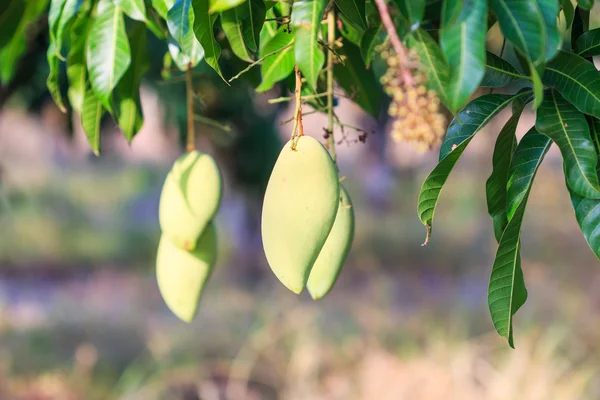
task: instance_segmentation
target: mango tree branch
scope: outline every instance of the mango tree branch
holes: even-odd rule
[[[294,126],[292,131],[292,150],[295,150],[296,143],[293,139],[298,138],[303,135],[302,112],[302,99],[301,95],[302,85],[301,73],[297,65],[295,65],[295,81],[296,85],[295,89],[296,105],[294,116]]]
[[[401,72],[402,78],[405,84],[410,86],[414,86],[414,80],[412,75],[407,67],[409,63],[407,54],[404,46],[398,35],[390,15],[386,0],[375,0],[375,3],[381,18],[383,25],[388,33],[389,39],[393,49],[397,56]]]
[[[328,136],[328,147],[332,158],[335,164],[336,162],[336,154],[334,134],[333,100],[333,58],[334,54],[330,50],[327,54],[327,100],[328,122],[328,126],[327,130]],[[335,14],[333,8],[327,13],[328,39],[328,43],[329,47],[333,48],[335,41]]]
[[[186,148],[188,152],[195,150],[195,134],[193,93],[192,78],[192,65],[190,62],[186,71],[186,94],[187,116],[187,148]]]
[[[260,64],[267,58],[283,51],[284,51],[289,48],[293,45],[293,42],[279,49],[272,52],[266,54],[262,57],[252,63],[247,67],[236,75],[229,79],[229,83],[237,79],[242,75],[247,72],[252,68],[257,65]]]

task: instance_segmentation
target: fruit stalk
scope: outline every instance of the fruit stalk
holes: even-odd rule
[[[297,65],[295,67],[295,88],[296,106],[294,116],[294,126],[292,132],[292,150],[295,150],[295,146],[296,142],[294,139],[303,136],[302,111],[302,95],[301,97],[302,85],[301,74],[299,69]]]
[[[333,52],[329,51],[327,54],[327,99],[328,121],[328,126],[327,130],[328,136],[328,147],[333,161],[336,163],[336,154],[334,132],[333,94]],[[335,14],[332,7],[327,16],[328,34],[328,46],[333,49],[335,45]]]
[[[186,94],[187,116],[187,143],[186,150],[189,152],[195,150],[195,136],[194,115],[193,98],[192,75],[192,65],[190,62],[186,71]]]

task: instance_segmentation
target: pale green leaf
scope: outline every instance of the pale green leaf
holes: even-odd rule
[[[101,120],[105,113],[105,111],[102,104],[96,96],[93,90],[89,86],[85,92],[81,117],[82,126],[88,140],[88,142],[94,154],[99,155],[100,153],[100,134]]]
[[[274,84],[284,79],[291,74],[294,68],[294,56],[293,35],[284,31],[280,31],[270,40],[266,44],[260,51],[259,56],[263,57],[270,53],[278,52],[266,58],[265,58],[260,67],[262,79],[261,83],[256,89],[257,92],[263,92],[272,88]]]
[[[323,0],[302,0],[294,3],[294,5],[291,22],[295,40],[295,57],[296,63],[311,88],[316,89],[319,73],[324,65],[325,57],[317,42],[321,26],[321,22],[323,18],[324,4]]]
[[[213,30],[215,22],[218,16],[209,13],[209,0],[192,0],[192,5],[195,18],[194,21],[194,29],[195,35],[204,50],[204,59],[218,74],[225,81],[218,62],[221,54],[221,50],[219,45],[215,38]]]

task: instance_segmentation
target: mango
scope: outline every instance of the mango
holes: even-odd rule
[[[162,231],[176,246],[186,250],[193,250],[200,236],[217,211],[221,200],[222,190],[222,181],[220,171],[215,161],[210,155],[196,151],[191,151],[180,157],[174,164],[166,179],[162,190],[159,207],[159,220]]]
[[[333,226],[311,270],[307,284],[307,288],[312,298],[316,300],[321,298],[328,294],[333,287],[337,279],[350,250],[354,236],[355,219],[352,204],[348,194],[343,186],[341,186],[339,202],[339,205]]]
[[[336,167],[326,149],[314,137],[302,136],[295,140],[294,150],[291,141],[286,144],[279,155],[267,185],[263,204],[261,230],[264,250],[269,265],[279,280],[294,293],[301,293],[306,285],[311,268],[318,256],[333,226],[339,202],[339,184]]]
[[[166,235],[162,235],[158,248],[156,266],[156,274],[159,290],[166,304],[175,315],[182,320],[189,323],[197,313],[199,301],[204,287],[212,272],[216,259],[217,249],[216,232],[213,223],[209,223],[193,251],[186,251],[174,245]]]

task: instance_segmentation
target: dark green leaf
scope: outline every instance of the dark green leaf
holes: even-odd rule
[[[594,0],[577,0],[577,2],[578,6],[585,10],[591,10],[594,4]]]
[[[268,90],[274,86],[274,84],[286,78],[294,70],[294,47],[292,44],[294,39],[293,35],[284,31],[279,31],[260,51],[259,57],[263,57],[267,54],[278,51],[276,54],[268,57],[262,62],[261,67],[262,83],[255,89],[259,92],[263,92]]]
[[[241,4],[247,0],[210,0],[209,5],[209,12],[210,14],[222,12],[236,7]]]
[[[485,73],[480,85],[486,87],[503,87],[521,79],[527,79],[527,77],[519,73],[517,69],[514,66],[504,59],[490,52],[486,52],[486,56]]]
[[[513,100],[528,94],[527,92],[523,92],[513,96],[494,94],[489,94],[481,96],[467,104],[458,114],[450,124],[445,138],[440,150],[439,162],[423,183],[419,196],[418,205],[418,212],[420,220],[428,229],[426,242],[430,239],[432,223],[436,206],[442,189],[454,166],[476,133],[490,121],[493,117]]]
[[[600,189],[596,170],[598,156],[591,138],[587,122],[584,115],[578,111],[568,102],[557,93],[552,90],[537,111],[536,127],[539,132],[546,135],[558,145],[565,164],[565,168],[567,176],[567,182],[570,188],[580,195],[590,198],[600,199]]]
[[[352,99],[357,104],[364,110],[377,119],[380,112],[382,103],[382,89],[380,84],[372,71],[366,69],[358,48],[350,43],[345,42],[339,52],[345,56],[344,64],[340,63],[334,64],[334,77],[339,85]]]
[[[508,204],[507,225],[500,239],[492,270],[488,292],[488,304],[494,326],[498,333],[509,341],[510,346],[514,348],[512,326],[513,315],[524,303],[527,297],[520,262],[520,245],[521,227],[528,198],[536,172],[551,144],[549,139],[532,128],[523,138],[517,147],[511,168],[507,192]]]
[[[374,56],[376,52],[375,50],[377,46],[385,41],[386,37],[385,31],[380,23],[377,25],[370,28],[364,33],[361,39],[360,46],[361,53],[366,66],[369,67]]]
[[[538,70],[531,62],[529,66],[530,78],[533,85],[534,95],[535,100],[533,108],[536,109],[540,106],[543,100],[544,96],[544,86],[540,77]]]
[[[249,54],[257,51],[260,38],[260,32],[263,26],[266,14],[266,9],[263,0],[248,0],[239,6],[221,13],[221,24],[226,35],[234,52],[241,60],[251,62],[253,57]]]
[[[106,109],[112,112],[112,92],[130,65],[131,59],[130,49],[125,29],[125,25],[121,8],[114,5],[111,0],[100,0],[97,10],[97,14],[93,21],[88,34],[87,49],[87,64],[89,80],[96,96]]]
[[[89,25],[89,19],[85,15],[76,20],[70,32],[71,44],[67,59],[67,75],[69,83],[68,96],[70,104],[77,112],[81,114],[85,95],[87,74],[86,71],[86,47],[87,33]]]
[[[101,121],[105,111],[102,104],[96,96],[90,86],[86,90],[84,98],[81,119],[82,126],[92,150],[96,155],[100,155],[100,131]]]
[[[186,40],[192,30],[194,19],[193,10],[191,6],[191,0],[177,0],[171,9],[167,12],[167,25],[171,35],[184,51],[186,54],[188,49],[189,40]]]
[[[559,11],[559,5],[557,0],[537,0],[537,5],[543,17],[545,25],[544,24],[545,32],[545,61],[552,59],[556,54],[560,47],[561,39],[560,33],[558,27],[557,18]]]
[[[589,26],[590,14],[589,10],[584,10],[580,7],[576,7],[575,10],[573,22],[571,30],[571,45],[575,44],[577,40],[581,35],[589,30]]]
[[[334,0],[336,5],[342,14],[346,17],[347,21],[354,25],[357,28],[364,30],[368,28],[365,15],[366,11],[365,0]]]
[[[577,55],[569,52],[559,51],[558,55],[551,61],[546,66],[542,81],[547,85],[554,88],[580,111],[593,116],[597,118],[600,117],[600,72],[598,72],[592,63]]]
[[[574,46],[574,51],[578,53],[581,57],[587,57],[600,55],[600,27],[595,29],[591,30],[584,33],[578,38]]]
[[[566,30],[570,29],[571,25],[573,24],[574,16],[574,8],[572,3],[571,0],[560,0],[562,10],[565,18],[566,24]]]
[[[11,1],[5,1],[0,4],[0,49],[10,42],[16,33],[26,10],[26,1],[17,1],[13,0]],[[49,14],[49,18],[57,18]],[[50,26],[50,19],[49,24]]]
[[[151,3],[153,7],[161,18],[166,21],[167,19],[167,15],[168,11],[172,8],[175,3],[176,0],[151,0]]]
[[[437,92],[441,100],[446,104],[446,97],[445,88],[448,83],[448,68],[440,48],[433,38],[424,29],[420,28],[412,32],[408,39],[409,47],[417,52],[421,66],[427,74],[427,84],[429,88]]]
[[[218,61],[221,54],[221,50],[219,45],[214,36],[213,28],[217,17],[218,16],[209,14],[209,0],[192,0],[193,11],[195,16],[194,25],[194,29],[195,35],[204,50],[204,58],[209,65],[218,73],[220,77],[224,80]]]
[[[461,0],[447,0],[447,4],[461,3],[460,7],[468,8],[468,13],[465,9],[466,16],[458,23],[453,23],[445,19],[441,31],[440,42],[442,50],[448,62],[450,72],[447,87],[445,91],[448,108],[454,113],[463,106],[478,87],[485,73],[485,38],[487,30],[486,20],[487,16],[487,2],[483,0],[475,0],[469,3],[462,4]]]
[[[237,57],[247,62],[252,62],[252,56],[244,40],[242,21],[238,16],[236,11],[238,7],[243,7],[244,4],[233,9],[230,9],[221,13],[221,25],[226,36],[230,44],[232,50]]]
[[[361,44],[362,37],[366,31],[362,28],[359,28],[350,23],[347,18],[344,17],[344,15],[340,15],[339,18],[342,23],[340,28],[340,32],[342,36],[355,45],[360,46]]]
[[[143,124],[143,120],[142,109],[140,99],[140,86],[143,76],[149,67],[147,48],[146,29],[144,23],[136,22],[130,32],[129,39],[131,49],[132,61],[127,71],[117,86],[115,92],[115,109],[116,119],[119,126],[128,142],[138,133]]]
[[[62,112],[66,112],[66,108],[63,101],[59,85],[59,76],[60,60],[57,55],[58,50],[56,48],[55,44],[51,41],[47,50],[47,57],[49,68],[49,74],[46,83],[49,91],[54,101],[58,107]]]
[[[292,24],[295,41],[295,61],[310,87],[316,89],[318,76],[323,66],[326,57],[317,42],[323,16],[324,3],[323,0],[302,0],[294,3],[292,18]]]
[[[426,2],[425,0],[395,0],[396,6],[397,4],[399,10],[402,15],[409,23],[410,29],[411,31],[416,29],[419,27],[424,15]]]

